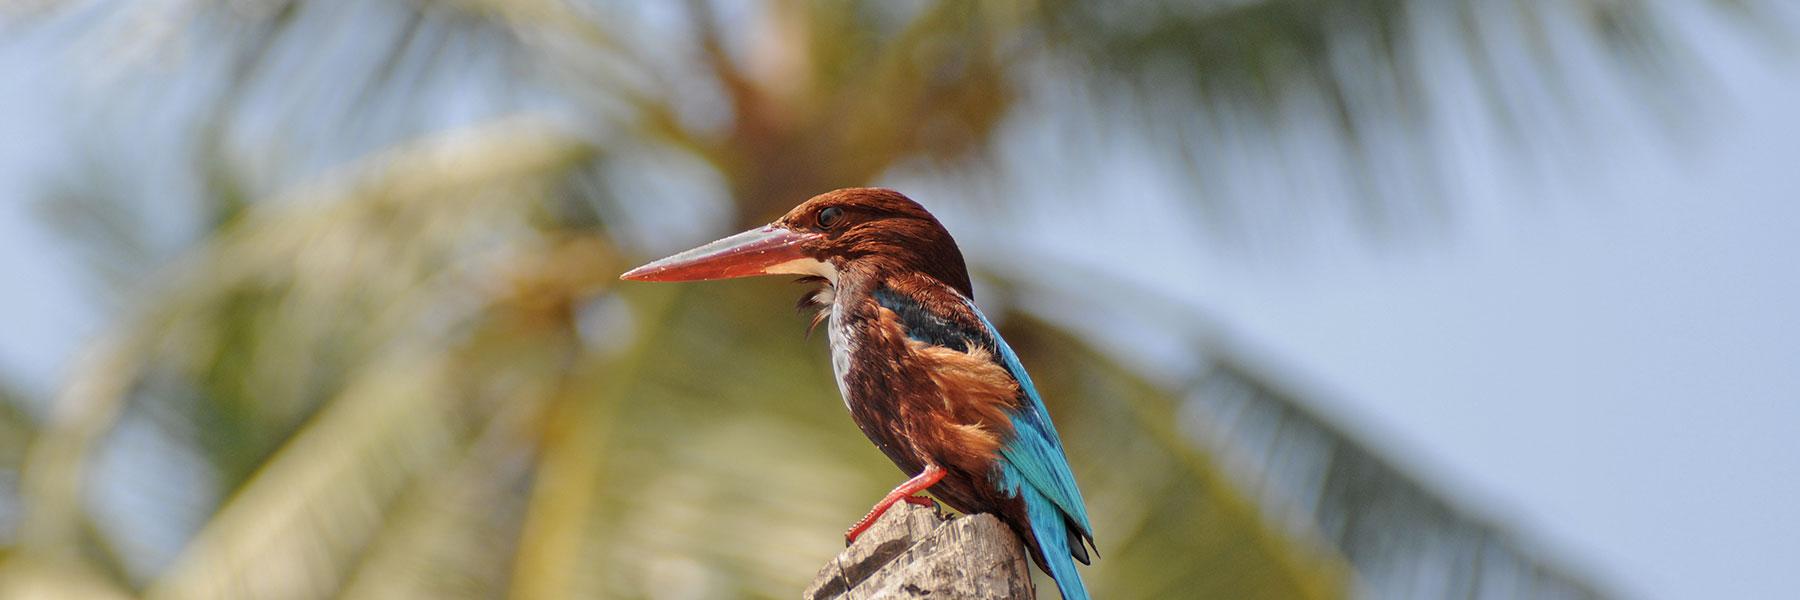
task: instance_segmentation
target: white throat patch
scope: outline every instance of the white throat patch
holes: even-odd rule
[[[764,269],[764,274],[782,274],[818,276],[826,278],[832,286],[836,286],[838,279],[838,271],[833,264],[810,258],[801,258],[770,266]]]

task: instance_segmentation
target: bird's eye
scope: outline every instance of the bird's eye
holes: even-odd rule
[[[843,220],[843,210],[837,207],[828,207],[823,209],[818,213],[817,218],[818,226],[825,229],[829,229],[838,226]]]

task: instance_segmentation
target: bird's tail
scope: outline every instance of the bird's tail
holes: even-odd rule
[[[1062,511],[1049,499],[1030,486],[1022,486],[1021,495],[1027,510],[1030,527],[1043,555],[1050,574],[1055,580],[1064,600],[1091,600],[1078,573],[1069,543],[1071,539],[1078,539],[1071,535]]]

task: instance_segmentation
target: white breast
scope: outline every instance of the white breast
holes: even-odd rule
[[[831,349],[831,360],[836,382],[847,409],[851,408],[850,403],[850,395],[846,379],[847,373],[850,367],[850,357],[854,350],[852,338],[849,334],[848,327],[838,316],[842,314],[835,302],[831,308],[832,313],[827,324],[829,345]]]

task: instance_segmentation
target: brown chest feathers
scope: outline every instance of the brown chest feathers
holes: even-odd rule
[[[1011,422],[1006,410],[1017,406],[1018,385],[985,347],[971,346],[967,352],[925,343],[907,338],[896,314],[887,308],[878,308],[878,325],[886,346],[897,351],[903,369],[924,376],[905,379],[925,383],[895,390],[899,425],[907,429],[915,451],[924,460],[959,468],[970,473],[983,473],[989,469],[1003,442],[1012,435]]]

